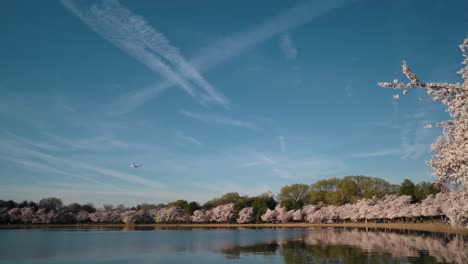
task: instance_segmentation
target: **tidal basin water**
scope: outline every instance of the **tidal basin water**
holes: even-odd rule
[[[178,230],[164,229],[138,229],[76,228],[54,228],[50,229],[0,229],[0,263],[144,263],[297,263],[468,263],[468,236],[408,231],[367,230],[363,229],[302,228],[292,229],[182,229]]]

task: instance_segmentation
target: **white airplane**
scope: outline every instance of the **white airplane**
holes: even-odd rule
[[[142,164],[138,164],[134,163],[133,164],[129,165],[134,168],[138,168],[142,166]]]

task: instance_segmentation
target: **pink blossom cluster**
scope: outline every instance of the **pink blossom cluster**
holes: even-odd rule
[[[458,72],[461,76],[464,83],[426,83],[421,81],[412,71],[404,61],[403,64],[403,74],[409,79],[410,83],[402,83],[395,79],[393,83],[387,82],[381,82],[377,84],[383,88],[404,89],[403,95],[409,93],[407,89],[418,88],[425,88],[430,100],[446,105],[446,111],[450,114],[451,120],[440,122],[436,125],[443,128],[443,133],[431,147],[432,158],[428,163],[432,170],[432,175],[437,177],[439,182],[445,185],[450,186],[468,185],[468,37],[460,46],[464,59],[462,64],[466,65]],[[393,99],[400,99],[400,94],[394,94]],[[424,128],[432,128],[432,124],[426,124]]]
[[[220,205],[209,210],[196,210],[191,217],[191,221],[198,223],[208,223],[212,222],[217,223],[228,223],[234,220],[234,203],[229,203],[224,205]]]
[[[442,218],[455,227],[468,228],[468,193],[465,188],[448,192],[442,192],[430,195],[420,203],[412,203],[411,196],[387,195],[381,198],[362,199],[352,204],[346,204],[341,206],[327,205],[307,205],[297,210],[288,210],[278,204],[273,210],[269,209],[261,216],[262,222],[273,223],[286,223],[294,221],[302,221],[312,223],[321,223],[369,221],[414,221],[424,219]],[[229,203],[206,210],[196,210],[191,216],[183,209],[173,206],[153,208],[127,209],[114,209],[106,210],[100,209],[92,213],[82,210],[74,214],[70,211],[60,209],[56,211],[41,209],[36,211],[30,207],[6,209],[8,208],[0,208],[0,223],[47,224],[99,223],[130,224],[157,223],[231,223],[235,221],[242,224],[254,222],[254,208],[246,207],[240,210],[236,220],[234,203]]]
[[[282,207],[279,205],[277,205],[274,210],[268,209],[267,210],[261,217],[261,218],[264,222],[275,223],[286,223],[292,221],[294,217],[294,215],[296,215],[296,219],[302,219],[302,214],[301,209],[296,210],[298,211],[292,210],[287,210],[286,208]]]
[[[253,207],[248,207],[241,209],[239,212],[239,216],[236,222],[241,224],[244,223],[250,223],[254,221],[255,220],[254,216],[254,212]]]
[[[468,193],[463,189],[450,192],[443,192],[428,196],[427,198],[420,203],[411,203],[411,197],[406,195],[400,196],[392,195],[388,195],[381,198],[363,199],[353,204],[347,204],[340,206],[329,205],[325,206],[308,205],[303,208],[304,220],[310,223],[328,223],[348,221],[354,222],[359,221],[377,221],[414,220],[422,218],[441,217],[447,217],[451,225],[455,227],[468,228]]]

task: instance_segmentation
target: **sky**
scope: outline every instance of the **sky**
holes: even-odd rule
[[[0,199],[35,200],[51,196],[61,197],[64,202],[91,202],[96,205],[111,204],[165,203],[179,199],[202,202],[229,192],[237,192],[242,195],[256,195],[269,191],[277,193],[282,186],[298,183],[311,184],[320,179],[357,175],[379,177],[396,184],[408,178],[416,182],[433,180],[425,163],[429,158],[430,145],[442,132],[438,129],[423,129],[424,124],[444,120],[448,117],[441,105],[418,99],[425,96],[424,90],[414,90],[397,100],[391,96],[397,92],[376,86],[379,81],[406,80],[400,71],[403,59],[423,81],[461,81],[457,73],[462,57],[458,46],[468,34],[467,1],[378,1],[358,0],[308,1],[72,1],[2,1],[0,11],[0,156]],[[144,164],[139,168],[131,168],[132,163]]]

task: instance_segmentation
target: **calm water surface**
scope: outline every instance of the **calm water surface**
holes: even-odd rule
[[[460,235],[436,234],[416,232],[392,232],[380,230],[334,229],[329,228],[271,229],[205,229],[173,230],[153,229],[149,230],[109,229],[6,229],[0,230],[0,263],[164,263],[372,263],[468,263],[468,237]]]

